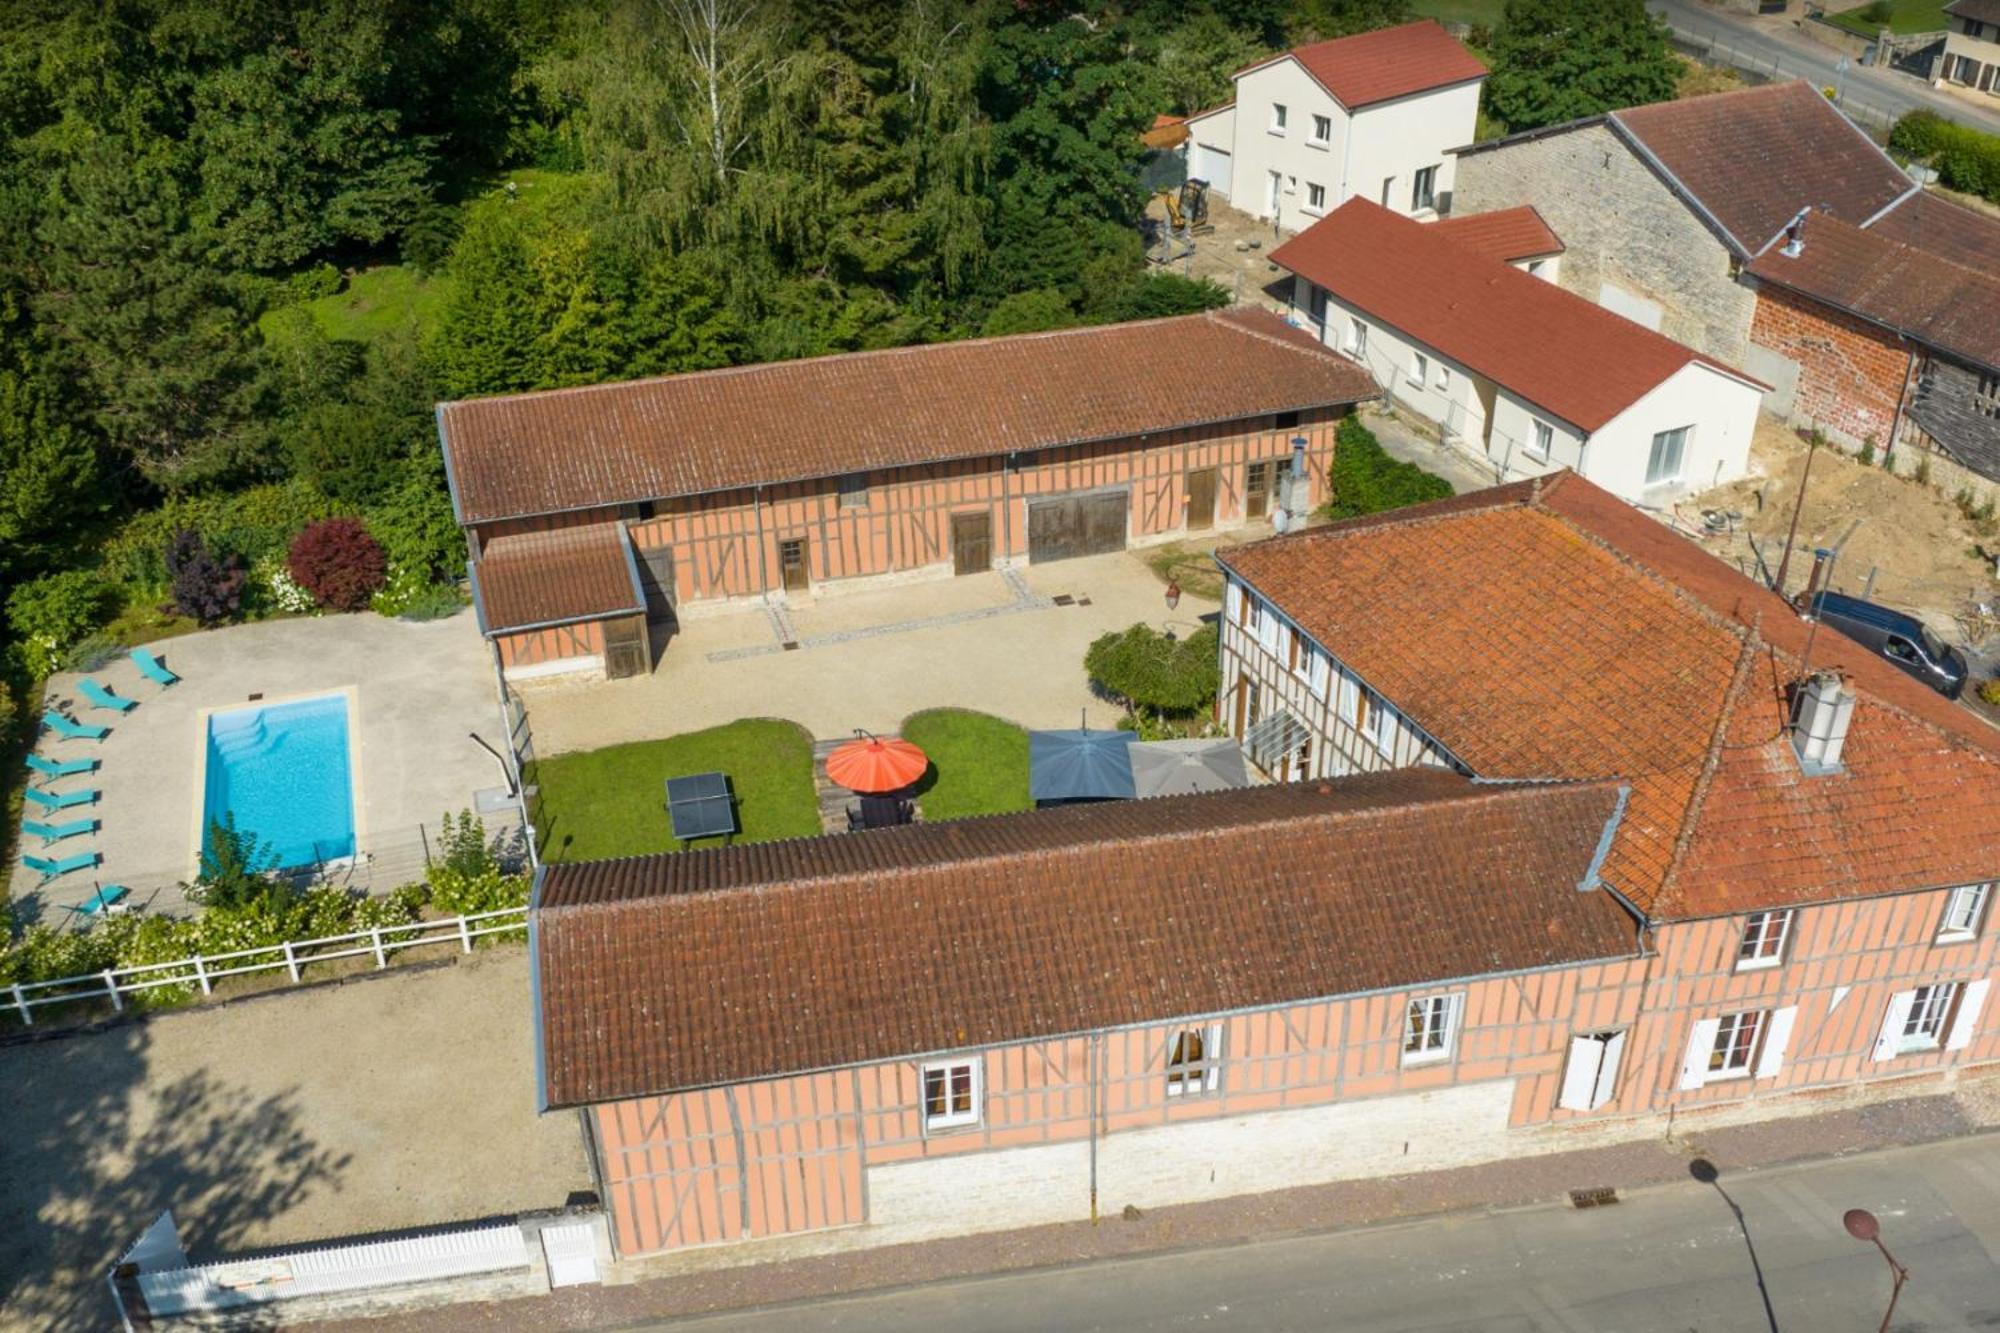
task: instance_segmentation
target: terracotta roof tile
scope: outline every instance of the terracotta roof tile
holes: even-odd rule
[[[1563,243],[1533,206],[1525,205],[1485,213],[1457,215],[1439,220],[1431,224],[1439,234],[1487,259],[1503,262],[1519,261],[1556,255],[1565,251]]]
[[[1544,280],[1455,243],[1438,225],[1417,222],[1357,197],[1272,251],[1272,261],[1330,291],[1336,299],[1491,379],[1524,400],[1584,431],[1595,431],[1691,361],[1699,360],[1739,375],[1684,346]]]
[[[1296,47],[1271,59],[1294,58],[1350,112],[1376,103],[1486,77],[1487,67],[1434,20],[1420,21]],[[1240,74],[1273,62],[1266,60],[1247,67]]]
[[[437,413],[460,520],[470,523],[1072,444],[1359,401],[1379,393],[1364,371],[1262,310],[1239,309],[1167,319],[763,364],[614,384],[447,403]]]
[[[535,915],[545,1093],[558,1106],[1486,974],[1632,955],[1634,924],[1607,893],[1580,892],[1618,797],[1612,785],[1485,786],[1430,768],[1347,780],[1060,809],[874,832],[546,869]]]
[[[1911,182],[1865,134],[1855,127],[1808,82],[1794,81],[1614,111],[1609,118],[1613,125],[1644,147],[1712,215],[1744,255],[1757,254],[1802,207],[1820,207],[1858,226],[1911,188]]]
[[[1633,794],[1604,870],[1607,880],[1652,915],[1666,920],[1990,878],[2000,837],[2000,733],[1829,629],[1815,636],[1811,665],[1846,673],[1860,693],[1842,774],[1804,778],[1783,733],[1785,681],[1797,672],[1809,628],[1780,597],[1603,491],[1568,473],[1228,550],[1219,557],[1476,774],[1493,778],[1625,779]]]
[[[607,522],[546,531],[496,537],[487,542],[472,574],[486,632],[575,621],[644,610],[644,597],[636,581],[623,524]]]

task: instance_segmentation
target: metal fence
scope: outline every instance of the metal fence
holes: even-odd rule
[[[351,958],[372,957],[378,969],[386,968],[392,954],[412,948],[455,944],[469,954],[476,939],[525,931],[529,910],[524,906],[402,925],[376,927],[347,934],[294,941],[211,955],[199,955],[167,962],[108,969],[95,974],[39,982],[15,983],[0,992],[0,1005],[25,1025],[32,1025],[36,1008],[67,1004],[107,1002],[122,1012],[127,997],[170,988],[197,989],[205,996],[212,994],[215,982],[233,977],[283,971],[291,984],[300,984],[304,968]]]
[[[1752,51],[1734,44],[1725,28],[1676,22],[1672,15],[1658,15],[1669,28],[1677,44],[1704,62],[1729,66],[1758,79],[1774,81],[1803,78],[1818,84],[1823,76],[1799,64],[1788,66],[1786,53]],[[1850,119],[1879,138],[1885,138],[1901,115],[1871,100],[1865,92],[1859,93],[1843,84],[1837,87],[1839,95],[1836,105]]]

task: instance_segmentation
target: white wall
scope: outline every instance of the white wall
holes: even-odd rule
[[[1747,470],[1749,449],[1762,395],[1759,390],[1705,364],[1694,361],[1673,375],[1591,436],[1581,473],[1593,482],[1628,500],[1650,504],[1669,503],[1678,496],[1743,476]],[[1643,480],[1654,434],[1690,424],[1693,428],[1685,452],[1681,485],[1647,489]]]
[[[1454,184],[1457,158],[1444,150],[1470,144],[1475,137],[1480,86],[1479,82],[1424,93],[1364,108],[1354,119],[1354,146],[1347,179],[1347,195],[1358,195],[1381,204],[1383,180],[1394,178],[1387,206],[1401,214],[1428,218],[1436,215],[1434,210],[1413,213],[1411,195],[1415,171],[1426,166],[1437,167],[1435,190],[1439,203]]]
[[[1235,173],[1234,165],[1235,111],[1233,106],[1221,108],[1205,116],[1189,121],[1190,142],[1187,147],[1188,174],[1209,180],[1212,192],[1224,198],[1233,198]],[[1213,169],[1204,162],[1204,155],[1200,150],[1205,147],[1212,148],[1231,155],[1231,174],[1229,180],[1218,180]]]
[[[1474,376],[1466,367],[1414,342],[1399,331],[1345,305],[1329,294],[1323,342],[1352,356],[1351,328],[1357,320],[1369,328],[1365,353],[1357,358],[1400,407],[1452,432],[1462,432],[1475,442],[1483,435],[1484,411],[1474,387]],[[1312,283],[1301,277],[1294,277],[1292,302],[1295,319],[1311,330]],[[1421,351],[1430,359],[1422,387],[1413,382],[1414,354]]]

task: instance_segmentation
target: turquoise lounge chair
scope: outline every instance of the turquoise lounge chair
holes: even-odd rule
[[[122,713],[127,712],[137,706],[137,701],[119,697],[92,679],[86,678],[79,683],[79,690],[93,706]]]
[[[74,910],[85,916],[92,916],[126,910],[119,905],[129,896],[130,890],[126,886],[112,884],[101,886],[91,898]]]
[[[25,758],[27,767],[46,778],[52,779],[93,772],[99,767],[99,760],[90,758],[54,761],[32,753]]]
[[[24,833],[39,838],[44,846],[72,837],[96,832],[99,827],[99,820],[92,818],[69,821],[58,825],[45,824],[32,820],[23,820],[22,827]]]
[[[100,740],[109,734],[109,728],[98,724],[88,724],[76,722],[52,710],[44,712],[42,720],[44,726],[66,738]]]
[[[92,851],[55,860],[24,854],[21,860],[31,869],[39,873],[45,881],[75,871],[94,867],[100,863],[101,857],[97,852]]]
[[[180,678],[170,670],[145,647],[131,649],[131,657],[143,675],[164,687],[178,683]]]
[[[27,788],[23,794],[26,799],[50,811],[96,803],[100,793],[97,789],[79,789],[61,793],[57,793],[35,788]]]

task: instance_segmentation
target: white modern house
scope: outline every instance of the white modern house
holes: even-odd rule
[[[1188,172],[1241,210],[1274,221],[1281,230],[1299,231],[1352,197],[1364,197],[1408,216],[1431,217],[1447,211],[1455,159],[1446,151],[1474,139],[1480,90],[1487,68],[1434,21],[1428,20],[1294,48],[1238,72],[1233,103],[1188,118]]]
[[[1658,505],[1743,475],[1764,384],[1508,263],[1510,257],[1461,242],[1450,225],[1424,224],[1357,198],[1272,251],[1272,261],[1293,274],[1293,319],[1365,366],[1396,405],[1436,426],[1447,443],[1485,462],[1501,482],[1569,469],[1630,502]]]

